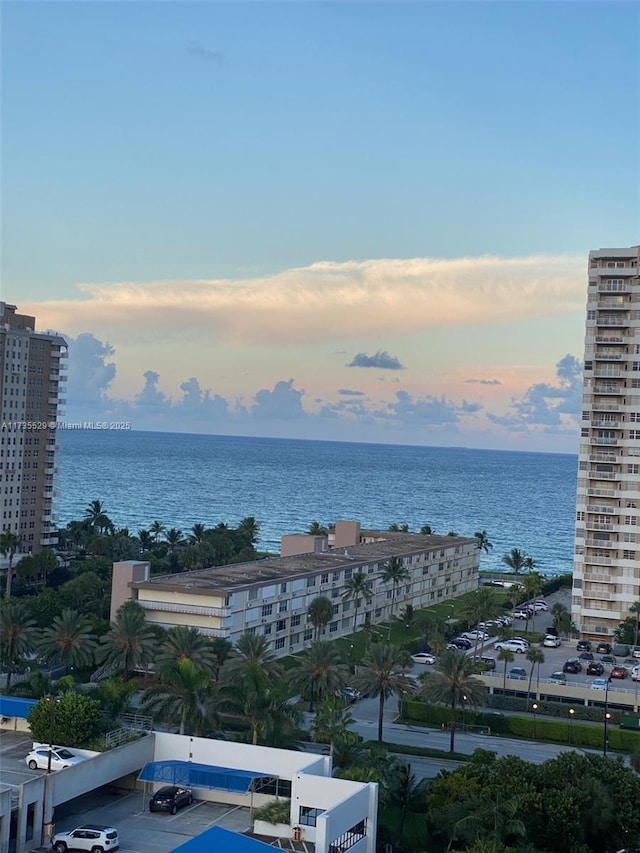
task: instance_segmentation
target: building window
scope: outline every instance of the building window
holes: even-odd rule
[[[332,633],[336,633],[338,629],[338,622],[336,621],[331,623],[330,624],[329,632]]]
[[[313,634],[313,630],[305,630],[303,636],[303,641],[307,642],[308,641],[312,639]]]
[[[623,550],[623,559],[630,560],[635,560],[636,558],[636,552],[631,550]]]
[[[323,573],[322,575],[321,573],[320,583],[323,584],[327,584],[329,581],[329,573]]]
[[[287,583],[285,582],[280,585],[280,594],[286,594],[287,592]]]
[[[285,637],[281,637],[276,639],[275,644],[275,649],[279,650],[284,648],[285,644]]]
[[[285,619],[281,620],[278,620],[276,624],[276,630],[279,632],[286,630],[286,624],[287,624]]]
[[[314,576],[307,578],[307,588],[314,587],[316,586],[317,576]]]
[[[267,604],[262,606],[262,617],[264,618],[272,615],[273,608],[273,604]]]
[[[343,604],[343,613],[347,613],[350,611],[351,607],[351,602],[346,600]]]
[[[258,592],[257,588],[255,589],[249,589],[248,592],[248,601],[253,601],[257,600],[258,596]]]
[[[318,815],[322,814],[323,809],[303,806],[300,806],[298,824],[305,826],[315,827]]]
[[[340,571],[334,571],[332,575],[332,581],[335,582],[339,581],[340,577]]]
[[[340,609],[340,605],[338,604],[334,605],[333,606],[333,614],[336,615],[338,614]]]
[[[334,588],[331,592],[331,598],[334,599],[340,597],[340,589],[338,588]]]
[[[291,618],[291,628],[300,626],[301,622],[301,616],[299,615],[293,615]]]
[[[353,574],[353,569],[351,568],[347,568],[349,569],[345,569],[344,575],[345,579],[345,581],[351,579]]]
[[[289,600],[284,600],[279,602],[279,606],[278,609],[280,613],[288,611]]]
[[[263,632],[266,637],[272,633],[272,625],[267,623],[264,627]]]

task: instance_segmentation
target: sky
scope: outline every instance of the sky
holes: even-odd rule
[[[6,0],[2,7],[2,138],[1,161],[2,299],[37,317],[38,329],[59,331],[70,341],[66,420],[124,420],[139,429],[577,453],[589,249],[640,243],[640,5],[630,2],[193,2],[30,2]]]

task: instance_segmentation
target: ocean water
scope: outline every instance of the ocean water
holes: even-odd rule
[[[577,460],[575,455],[236,437],[164,433],[85,430],[61,432],[57,508],[60,525],[82,517],[89,502],[99,498],[116,527],[127,527],[132,534],[156,520],[186,532],[197,522],[213,527],[221,521],[233,526],[246,516],[254,516],[260,524],[260,549],[279,552],[281,534],[304,531],[314,519],[326,525],[338,519],[360,520],[363,527],[385,529],[395,522],[416,531],[427,522],[435,532],[473,536],[476,530],[485,529],[494,548],[480,560],[482,569],[505,570],[501,557],[515,546],[533,557],[540,572],[549,575],[572,570]]]

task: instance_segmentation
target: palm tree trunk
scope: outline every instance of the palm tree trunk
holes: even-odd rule
[[[529,678],[527,694],[527,703],[529,703],[531,698],[531,687],[535,665],[535,661],[532,665],[532,666]]]
[[[385,700],[383,691],[381,690],[379,697],[379,706],[378,729],[378,742],[382,744],[383,736],[383,722],[384,704]]]
[[[454,751],[455,730],[456,726],[456,699],[454,694],[452,698],[451,706],[450,725],[450,752],[453,753]]]
[[[13,554],[9,553],[8,567],[5,591],[5,596],[8,600],[11,596],[12,577],[13,569],[12,561]]]
[[[503,692],[507,691],[506,690],[506,680],[507,666],[507,662],[506,659],[504,663],[503,680]]]
[[[252,745],[256,746],[257,745],[258,737],[258,727],[257,723],[253,722],[252,725]]]

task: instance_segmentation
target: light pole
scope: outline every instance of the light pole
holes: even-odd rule
[[[608,694],[610,683],[610,675],[607,679],[605,691],[605,711],[604,722],[603,745],[603,757],[607,757],[608,741],[608,722],[611,716],[608,710]]]
[[[51,765],[52,761],[52,755],[54,731],[55,713],[55,700],[52,695],[48,695],[48,699],[50,707],[49,728],[49,743],[47,767],[47,772],[49,775],[52,771]]]
[[[572,707],[569,710],[569,718],[570,722],[569,731],[569,745],[572,745],[572,724],[575,711]]]
[[[463,694],[463,731],[466,732],[466,708],[467,696]]]
[[[535,740],[536,736],[536,713],[538,709],[538,705],[534,702],[532,706],[533,716],[533,734],[532,739]]]

